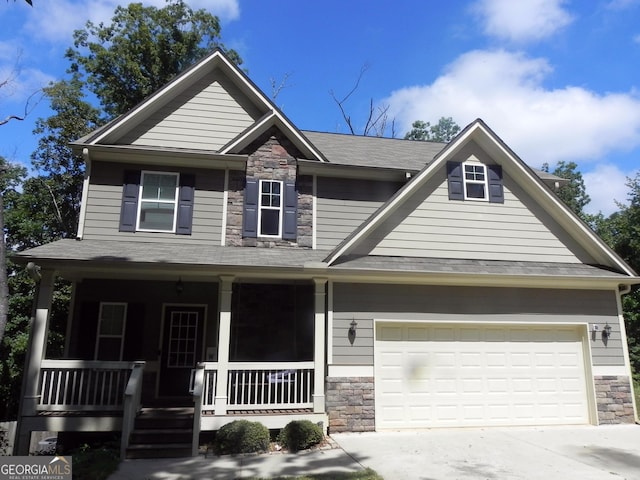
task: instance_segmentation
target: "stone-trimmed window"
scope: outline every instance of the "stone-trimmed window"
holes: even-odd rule
[[[249,238],[253,237],[278,238],[289,240],[295,240],[297,236],[297,194],[295,181],[262,179],[248,177],[246,180],[244,201],[243,222],[243,236]]]

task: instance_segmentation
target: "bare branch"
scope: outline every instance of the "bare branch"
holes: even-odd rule
[[[275,101],[282,90],[291,86],[291,85],[287,83],[292,74],[290,72],[286,72],[283,77],[279,84],[276,83],[276,79],[272,77],[270,78],[271,90],[271,100]]]
[[[353,87],[341,100],[337,98],[333,90],[330,90],[329,93],[335,102],[338,106],[345,121],[351,133],[351,134],[355,135],[356,133],[350,117],[346,112],[344,106],[345,103],[358,88],[362,78],[364,74],[369,68],[369,64],[364,64],[361,68],[359,74]]]
[[[12,120],[24,121],[31,111],[39,104],[42,99],[44,95],[43,89],[38,89],[27,98],[24,109],[23,115],[9,115],[4,119],[0,120],[0,126],[4,125],[8,123]],[[4,83],[0,83],[0,87],[6,84],[6,82],[2,82]],[[33,99],[37,96],[38,96],[34,101]]]

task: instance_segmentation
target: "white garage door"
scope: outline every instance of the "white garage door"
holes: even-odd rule
[[[376,328],[375,361],[376,429],[458,426],[581,424],[590,422],[582,340],[577,328],[514,326],[476,326],[433,324],[404,324],[378,323]]]

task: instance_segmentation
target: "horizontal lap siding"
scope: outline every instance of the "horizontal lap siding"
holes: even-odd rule
[[[316,205],[316,243],[318,249],[327,249],[335,247],[368,218],[402,186],[396,182],[386,182],[351,179],[328,178],[318,177],[317,182]]]
[[[333,287],[333,363],[349,365],[373,365],[374,321],[379,320],[490,323],[553,323],[598,324],[600,329],[607,323],[613,328],[611,337],[606,346],[599,337],[590,339],[593,365],[624,365],[624,360],[620,330],[618,324],[616,293],[612,291],[555,290],[549,289],[448,287],[406,285],[354,284],[335,283]],[[352,346],[348,337],[349,325],[354,319],[357,323],[357,336]]]
[[[163,242],[176,240],[176,235],[169,233],[139,232],[120,232],[119,227],[124,169],[133,169],[150,170],[151,168],[143,166],[136,166],[95,162],[92,166],[92,174],[87,199],[87,204],[83,238],[88,239],[117,240],[134,239],[146,242]],[[187,173],[196,173],[196,188],[194,206],[192,235],[180,235],[180,241],[217,245],[221,243],[223,198],[224,172],[212,170],[191,170]],[[165,167],[162,171],[170,171]]]
[[[213,74],[209,74],[199,81],[189,90],[177,96],[120,139],[119,144],[149,145],[169,147],[218,150],[251,125],[261,115],[252,106],[244,104],[240,100],[242,96],[234,85],[228,81]]]
[[[372,255],[392,255],[445,258],[474,258],[488,260],[535,261],[576,263],[592,260],[560,227],[505,175],[505,204],[471,201],[449,200],[444,170],[420,192],[410,199],[380,228],[368,240],[367,247]]]

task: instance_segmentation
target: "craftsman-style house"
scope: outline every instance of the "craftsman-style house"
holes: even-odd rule
[[[40,280],[19,429],[18,451],[31,431],[121,431],[123,456],[156,449],[176,454],[197,452],[199,435],[240,417],[258,420],[270,428],[281,428],[293,419],[311,419],[333,432],[450,426],[585,424],[633,422],[636,416],[620,298],[640,278],[559,201],[553,190],[561,179],[528,168],[481,119],[470,124],[449,144],[299,131],[241,71],[217,50],[126,114],[73,144],[87,162],[77,239],[62,240],[23,252],[16,257]],[[54,274],[70,280],[74,284],[64,359],[48,359],[44,356]],[[153,419],[161,417],[162,435],[151,435]]]

